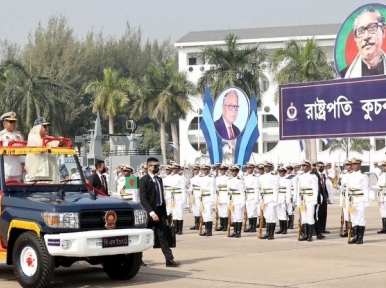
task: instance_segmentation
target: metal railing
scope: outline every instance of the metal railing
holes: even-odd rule
[[[161,150],[120,150],[118,151],[110,151],[109,155],[112,156],[116,156],[133,155],[160,155],[162,154]]]

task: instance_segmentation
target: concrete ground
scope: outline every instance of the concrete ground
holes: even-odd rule
[[[367,223],[363,245],[347,245],[347,238],[342,238],[338,236],[340,224],[340,208],[334,204],[328,206],[328,228],[332,234],[326,234],[326,239],[309,242],[297,242],[297,229],[290,230],[288,235],[276,235],[274,240],[261,240],[257,238],[255,233],[242,233],[242,237],[238,239],[225,237],[225,232],[215,232],[213,237],[199,237],[197,231],[191,231],[187,228],[193,224],[193,216],[189,212],[185,212],[184,235],[177,236],[177,248],[173,249],[175,259],[183,264],[178,268],[166,268],[162,252],[158,249],[152,249],[144,252],[144,261],[149,266],[141,268],[137,276],[128,281],[113,281],[107,277],[100,266],[91,266],[82,262],[76,264],[69,268],[61,268],[57,269],[51,288],[68,287],[76,288],[87,287],[182,287],[186,288],[193,287],[348,287],[383,287],[386,276],[386,262],[384,256],[386,249],[386,234],[376,234],[381,225],[378,207],[373,203],[366,211]],[[20,287],[16,281],[11,267],[0,262],[0,287],[9,288]],[[297,214],[294,221],[297,227]]]

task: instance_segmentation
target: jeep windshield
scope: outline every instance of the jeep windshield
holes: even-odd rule
[[[3,179],[6,180],[1,184],[7,186],[12,186],[16,188],[19,186],[24,189],[33,185],[34,187],[45,186],[45,191],[54,191],[64,186],[68,191],[76,191],[85,190],[85,177],[83,173],[77,157],[76,152],[71,146],[71,141],[67,138],[61,138],[45,137],[43,140],[44,145],[40,147],[35,147],[27,146],[26,141],[14,141],[0,147],[0,167],[4,175]],[[57,146],[51,147],[46,144],[54,141],[60,141],[61,145]],[[27,189],[33,191],[36,189]],[[52,189],[47,188],[49,185]]]

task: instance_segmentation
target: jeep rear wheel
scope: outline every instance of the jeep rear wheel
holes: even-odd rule
[[[53,277],[54,273],[55,265],[53,257],[49,253],[43,240],[37,236],[37,234],[31,231],[23,233],[16,239],[12,253],[13,261],[13,270],[20,285],[25,288],[41,288],[48,287]]]
[[[125,280],[133,278],[139,271],[142,258],[142,253],[133,253],[135,254],[121,255],[111,256],[103,260],[103,268],[107,275],[111,278],[117,280]]]

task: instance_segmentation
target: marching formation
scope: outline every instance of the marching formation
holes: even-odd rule
[[[258,238],[272,240],[278,235],[284,235],[294,228],[295,214],[298,218],[297,237],[299,241],[313,241],[314,237],[320,240],[325,238],[330,232],[326,230],[327,208],[335,189],[339,191],[342,212],[340,237],[347,237],[349,244],[362,244],[366,226],[365,211],[369,204],[369,191],[376,191],[378,198],[382,220],[382,229],[377,233],[386,233],[386,162],[382,161],[382,173],[379,177],[377,183],[369,183],[369,176],[361,172],[361,159],[353,158],[344,162],[344,168],[342,172],[320,161],[312,163],[307,159],[296,165],[279,165],[275,170],[273,163],[269,161],[256,165],[248,162],[243,168],[238,165],[227,166],[223,164],[207,165],[194,165],[187,169],[176,163],[164,166],[159,175],[163,178],[164,192],[168,216],[174,223],[176,234],[183,235],[183,208],[189,208],[194,217],[194,224],[189,230],[197,230],[200,236],[212,236],[214,231],[225,234],[229,237],[240,238],[243,233],[256,233]]]

